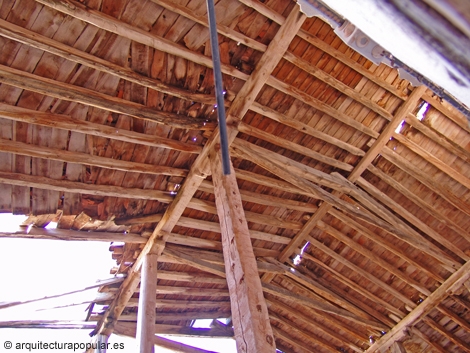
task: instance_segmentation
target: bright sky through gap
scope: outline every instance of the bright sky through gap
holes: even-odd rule
[[[82,242],[0,238],[0,257],[2,264],[0,275],[2,282],[0,289],[0,303],[30,300],[81,289],[96,284],[97,280],[104,280],[114,277],[108,272],[115,263],[109,251],[109,243],[99,242]],[[97,293],[97,288],[81,293],[0,310],[0,321],[27,320],[68,320],[85,321],[88,304],[79,304],[94,299]],[[0,353],[21,352],[29,352],[26,348],[19,350],[14,348],[17,343],[31,343],[55,341],[60,342],[87,343],[91,340],[89,336],[90,330],[15,329],[0,329]],[[231,339],[218,339],[166,336],[166,338],[199,348],[222,353],[236,353],[235,341]],[[0,231],[14,231],[26,217],[8,214],[0,214]],[[109,343],[124,343],[124,349],[113,350],[117,353],[136,353],[135,339],[112,335]],[[13,349],[6,350],[3,343],[8,340],[13,343]],[[171,351],[156,346],[156,352],[166,353]],[[31,350],[35,353],[50,352],[52,350]],[[72,350],[60,350],[60,352],[75,352]]]

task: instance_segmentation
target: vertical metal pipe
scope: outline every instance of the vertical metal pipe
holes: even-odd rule
[[[144,256],[142,267],[141,287],[140,287],[136,337],[139,353],[155,353],[154,344],[156,313],[157,272],[158,260],[158,254],[149,253]]]
[[[228,147],[228,140],[226,124],[226,119],[224,101],[224,93],[219,48],[214,5],[214,0],[207,0],[208,19],[209,23],[210,37],[212,56],[214,77],[215,85],[217,108],[218,122],[220,137],[222,159],[223,175],[230,175],[230,163]]]

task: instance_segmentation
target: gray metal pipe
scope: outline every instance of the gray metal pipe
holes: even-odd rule
[[[220,136],[220,140],[222,160],[223,174],[228,176],[230,173],[230,159],[228,147],[228,139],[226,123],[226,118],[224,102],[224,90],[221,69],[221,65],[219,47],[214,4],[213,0],[206,0],[207,5],[209,25],[212,56],[214,77],[215,85],[217,108],[218,124]]]

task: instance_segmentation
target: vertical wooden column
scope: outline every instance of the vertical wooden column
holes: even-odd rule
[[[155,324],[156,318],[156,301],[157,279],[157,270],[158,254],[148,253],[143,259],[141,283],[139,298],[138,314],[137,321],[137,331],[136,336],[140,353],[154,353],[154,348]]]
[[[215,192],[215,199],[221,228],[223,251],[227,283],[230,295],[232,316],[234,327],[234,331],[238,352],[258,353],[260,352],[267,353],[276,351],[273,333],[270,324],[267,306],[264,298],[250,236],[233,167],[230,162],[231,175],[223,175],[220,154],[212,150],[209,155]]]

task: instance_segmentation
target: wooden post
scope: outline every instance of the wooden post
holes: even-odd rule
[[[215,190],[215,197],[221,230],[226,277],[230,295],[234,331],[238,352],[256,353],[260,352],[267,353],[276,351],[274,338],[259,276],[256,261],[251,242],[248,226],[246,221],[233,167],[230,162],[231,175],[223,175],[220,157],[219,153],[213,151],[209,154]]]
[[[156,314],[157,265],[158,255],[151,253],[145,255],[142,269],[141,286],[140,290],[137,323],[137,340],[140,353],[154,353],[154,347],[155,326]]]

